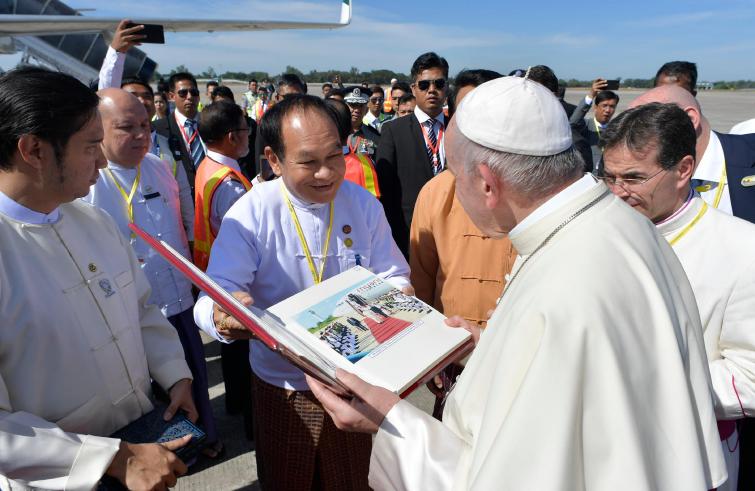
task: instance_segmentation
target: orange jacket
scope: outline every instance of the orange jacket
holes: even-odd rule
[[[195,179],[195,210],[194,233],[194,251],[193,256],[195,265],[205,271],[208,265],[211,247],[216,237],[212,231],[210,223],[211,204],[214,193],[218,186],[228,177],[241,182],[247,191],[253,187],[248,179],[240,173],[229,167],[216,162],[206,156],[198,168]]]
[[[346,167],[345,179],[357,184],[371,192],[375,197],[380,198],[380,193],[377,176],[374,165],[370,157],[362,153],[357,153],[351,152],[345,155]]]

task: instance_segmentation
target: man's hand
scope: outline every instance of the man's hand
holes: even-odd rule
[[[168,421],[173,418],[176,412],[180,409],[184,410],[187,414],[187,418],[192,422],[196,422],[198,418],[198,413],[192,397],[191,386],[192,381],[189,379],[181,379],[172,386],[169,391],[170,403],[164,414],[164,420]]]
[[[397,395],[384,388],[371,385],[355,375],[338,368],[336,374],[337,378],[357,396],[349,400],[341,397],[324,385],[310,376],[306,376],[307,381],[314,395],[322,404],[324,408],[332,418],[337,428],[346,431],[373,434],[377,432],[385,416],[400,399]]]
[[[604,90],[607,85],[607,79],[599,78],[594,80],[592,84],[591,89],[590,98],[594,99],[599,91]]]
[[[472,324],[463,318],[459,316],[453,316],[445,319],[446,326],[457,328],[462,328],[466,330],[471,334],[474,341],[475,346],[478,344],[481,331],[480,327]]]
[[[178,478],[187,472],[187,466],[175,455],[174,451],[186,445],[191,440],[191,434],[184,437],[161,444],[133,444],[121,441],[119,450],[105,473],[116,478],[129,489],[150,490],[164,490],[175,485]]]
[[[132,47],[141,45],[140,41],[146,38],[146,36],[142,34],[138,34],[144,29],[144,25],[137,25],[127,28],[131,21],[127,19],[121,21],[116,28],[113,39],[110,46],[117,51],[123,53],[127,52]]]
[[[213,319],[216,328],[219,334],[228,339],[237,340],[251,339],[253,337],[251,332],[238,321],[230,315],[218,305],[214,303],[213,312]],[[231,294],[245,306],[253,305],[253,298],[247,293],[242,291],[236,291]]]

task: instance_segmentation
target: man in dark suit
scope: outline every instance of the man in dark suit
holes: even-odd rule
[[[186,172],[193,194],[194,190],[195,170],[204,158],[205,154],[205,147],[199,135],[197,117],[197,109],[200,99],[200,93],[198,89],[196,79],[190,73],[182,72],[171,76],[169,80],[169,98],[175,105],[175,110],[169,114],[167,118],[158,120],[153,124],[157,133],[167,138],[169,143],[170,149],[176,162],[181,162]]]
[[[608,124],[615,113],[619,101],[619,97],[615,92],[601,89],[606,85],[606,79],[596,79],[593,83],[590,94],[584,97],[579,104],[570,118],[570,123],[574,124],[583,119],[587,132],[587,143],[591,146],[592,158],[593,172],[597,174],[602,170],[599,167],[602,157],[602,149],[599,143],[601,132]],[[593,117],[585,117],[592,106],[593,110]]]
[[[412,115],[389,122],[383,126],[376,161],[376,169],[381,189],[381,200],[396,243],[404,254],[408,255],[408,234],[416,199],[423,185],[446,167],[443,140],[446,122],[443,111],[448,85],[448,62],[434,52],[419,55],[411,68],[412,89],[417,105]]]
[[[583,159],[585,172],[592,172],[592,154],[588,140],[587,128],[581,117],[579,120],[571,123],[572,136],[573,144]],[[543,65],[537,65],[528,69],[524,76],[543,85],[547,88],[558,98],[559,88],[558,78],[550,67]],[[567,102],[562,99],[559,99],[564,110],[568,118],[575,112],[576,106]]]

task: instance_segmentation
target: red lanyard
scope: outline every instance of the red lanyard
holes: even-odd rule
[[[183,125],[182,125],[178,122],[177,115],[176,117],[174,113],[174,117],[176,118],[176,122],[188,147],[190,148],[192,143],[197,136],[198,132],[198,129],[195,130],[192,135],[191,138],[188,138]]]
[[[420,125],[426,145],[431,151],[434,158],[439,159],[439,152],[440,144],[442,140],[443,136],[443,125],[444,124],[440,123],[440,127],[436,139],[435,145],[432,145],[429,136],[428,131],[425,127],[424,123]]]

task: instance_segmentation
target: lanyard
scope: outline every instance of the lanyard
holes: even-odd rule
[[[432,145],[428,132],[424,124],[420,124],[421,130],[422,130],[426,145],[430,150],[432,152],[433,158],[436,162],[439,158],[439,154],[440,144],[442,140],[443,136],[443,125],[441,122],[436,140],[435,145]]]
[[[599,124],[597,120],[595,117],[593,118],[596,131],[598,135],[598,138],[600,138],[601,134],[601,127],[600,122]]]
[[[124,200],[126,202],[128,219],[130,223],[134,223],[133,200],[136,191],[140,181],[140,166],[137,166],[137,171],[136,176],[129,193],[128,194],[115,177],[109,168],[105,169],[107,173],[118,189]],[[131,232],[131,238],[135,238],[136,236],[134,232]]]
[[[179,124],[176,116],[176,122],[178,127],[181,132],[185,142],[186,142],[189,149],[191,149],[191,145],[192,143],[196,138],[198,134],[198,129],[195,129],[190,139],[189,137],[188,137],[185,131],[184,125]]]
[[[704,201],[701,209],[691,222],[684,227],[678,234],[669,240],[669,245],[673,246],[684,236],[693,228],[706,212],[708,208],[708,204]]]
[[[727,182],[726,164],[724,160],[722,171],[717,188],[717,189],[712,206],[717,209],[722,198],[724,188]],[[711,184],[706,184],[699,186],[695,187],[695,190],[700,193],[709,191],[711,188]]]
[[[325,240],[323,256],[318,274],[302,228],[295,210],[291,202],[290,198],[282,180],[281,181],[280,187],[291,216],[293,220],[301,243],[315,284],[322,282],[324,270],[328,252],[333,224],[334,212],[334,205],[332,201],[330,203],[329,223]]]

